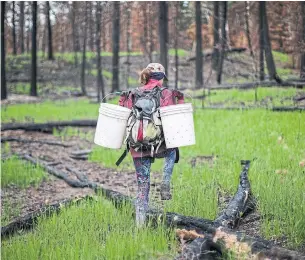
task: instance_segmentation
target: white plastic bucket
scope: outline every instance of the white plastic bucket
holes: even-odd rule
[[[193,114],[193,109],[191,103],[187,103],[185,104],[180,104],[162,107],[160,109],[160,113],[165,140],[167,148],[172,148],[184,146],[195,145],[195,136]]]
[[[101,103],[99,110],[99,115],[95,135],[94,139],[94,143],[101,146],[114,149],[120,149],[123,143],[123,141],[126,131],[127,121],[131,111],[130,109],[120,106],[111,104]]]

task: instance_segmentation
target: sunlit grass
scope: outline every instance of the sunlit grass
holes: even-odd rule
[[[37,187],[43,180],[47,178],[46,174],[39,166],[35,166],[27,162],[20,160],[15,157],[11,157],[13,158],[8,159],[1,163],[1,188],[6,187],[11,184],[13,184],[21,188],[26,188],[32,185]]]
[[[132,206],[126,205],[119,209],[115,208],[112,203],[98,196],[94,201],[82,202],[79,206],[74,205],[68,208],[64,208],[59,215],[54,215],[50,218],[44,218],[40,219],[35,231],[21,236],[16,236],[2,242],[2,250],[1,254],[3,259],[101,259],[155,259],[166,256],[172,259],[177,253],[177,246],[174,232],[160,225],[156,228],[148,226],[139,229],[135,226]]]

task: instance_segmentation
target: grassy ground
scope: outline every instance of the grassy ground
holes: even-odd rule
[[[10,184],[14,184],[18,187],[23,188],[29,187],[30,185],[37,186],[47,177],[46,173],[39,167],[26,162],[22,161],[15,157],[11,157],[13,158],[8,159],[1,163],[1,188],[6,187]]]
[[[118,210],[110,202],[98,196],[95,201],[88,201],[77,206],[72,206],[67,209],[63,209],[61,213],[48,219],[40,219],[35,231],[21,236],[16,236],[8,240],[2,242],[2,248],[1,253],[2,259],[89,259],[156,259],[161,256],[165,259],[172,259],[177,252],[177,248],[175,237],[173,231],[166,229],[162,224],[156,228],[146,227],[139,229],[135,227],[131,207],[127,205]]]
[[[218,192],[234,193],[238,184],[238,179],[241,168],[240,159],[257,159],[252,162],[249,175],[254,195],[258,202],[258,209],[262,217],[260,233],[267,238],[284,238],[290,246],[296,247],[304,242],[305,232],[305,221],[303,217],[305,215],[304,190],[305,185],[304,170],[300,162],[305,159],[305,113],[295,112],[278,113],[260,109],[245,111],[216,111],[195,109],[194,115],[196,134],[196,146],[181,148],[181,162],[174,168],[173,181],[174,188],[173,200],[166,203],[166,209],[188,215],[199,216],[212,219],[218,214]],[[40,104],[16,105],[7,107],[2,109],[2,122],[8,122],[13,118],[19,121],[26,121],[26,116],[30,115],[37,121],[78,119],[82,118],[91,119],[97,119],[98,104],[91,104],[84,99],[77,102],[73,101],[64,101],[53,103],[47,102]],[[107,167],[115,167],[115,163],[122,151],[109,150],[96,146],[90,158],[91,161],[98,162]],[[248,91],[243,91],[231,90],[227,92],[220,91],[215,95],[210,95],[218,102],[223,102],[228,96],[237,101],[251,99],[255,93]],[[261,99],[267,96],[282,98],[295,95],[295,89],[285,90],[266,88],[258,92]],[[213,154],[219,156],[213,166],[202,163],[192,169],[190,161],[193,157]],[[130,155],[120,167],[121,171],[127,168],[133,169]],[[151,171],[161,171],[162,165],[162,160],[157,160]]]

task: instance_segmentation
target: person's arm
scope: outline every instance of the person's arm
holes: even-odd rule
[[[184,104],[185,102],[184,98],[184,94],[181,92],[177,90],[174,90],[174,96],[175,96],[177,100],[177,104]]]
[[[126,107],[130,109],[132,106],[132,99],[130,97],[130,93],[126,93],[126,92],[124,93],[120,96],[119,103],[120,106]]]

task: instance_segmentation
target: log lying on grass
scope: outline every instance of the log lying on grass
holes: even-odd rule
[[[25,139],[14,137],[2,137],[1,140],[2,144],[4,142],[10,142],[14,141],[14,142],[31,143],[37,143],[50,145],[66,147],[71,147],[71,145],[66,144],[59,142],[44,140],[37,140]]]
[[[305,111],[305,107],[274,107],[273,106],[272,111],[282,112],[291,111]]]
[[[237,191],[234,196],[230,201],[227,206],[215,220],[213,225],[218,226],[216,225],[233,228],[237,226],[240,219],[246,213],[254,209],[255,205],[254,201],[251,195],[250,183],[248,177],[248,173],[250,165],[250,160],[240,161],[243,168],[240,175],[240,182]]]
[[[207,259],[207,249],[218,251],[208,255],[212,257],[215,253],[219,254],[219,247],[221,252],[224,252],[228,250],[234,251],[234,253],[243,257],[247,256],[258,259],[267,259],[268,257],[272,259],[305,259],[305,257],[301,255],[297,252],[273,246],[271,242],[259,238],[255,238],[248,236],[241,232],[236,232],[224,227],[216,227],[215,221],[183,215],[175,213],[158,211],[150,209],[146,217],[155,224],[164,223],[170,227],[177,227],[185,229],[188,233],[190,229],[194,229],[193,233],[198,233],[200,238],[208,238],[206,239],[196,239],[188,245],[181,255],[182,258],[176,258],[179,259],[193,259],[184,257],[193,255],[193,251],[198,254],[198,259]],[[116,207],[124,205],[126,203],[130,203],[134,204],[134,200],[118,192],[102,188],[98,183],[92,182],[87,182],[82,184],[95,190],[95,192],[100,192],[107,198],[113,201]],[[32,227],[33,219],[37,219],[38,215],[32,214],[30,218],[32,219],[20,220],[19,223],[11,223],[7,226],[2,228],[4,236],[15,231],[20,227],[27,228]],[[30,161],[36,164],[36,160],[32,158]],[[45,165],[42,165],[43,168],[48,169]],[[67,184],[71,185],[70,180]]]
[[[16,130],[35,131],[39,131],[43,132],[47,131],[48,132],[52,131],[53,128],[66,127],[70,127],[68,126],[75,127],[96,127],[98,121],[94,120],[74,120],[72,121],[63,121],[40,123],[12,123],[2,124],[1,127],[1,131],[12,130]]]
[[[246,51],[247,49],[242,47],[238,47],[236,48],[231,48],[224,51],[225,54],[230,53],[235,53],[233,52],[241,53]],[[208,51],[204,53],[203,52],[202,57],[206,58],[211,57],[212,57],[212,56],[214,52],[215,51]],[[186,61],[193,61],[197,58],[195,57],[191,57]]]

